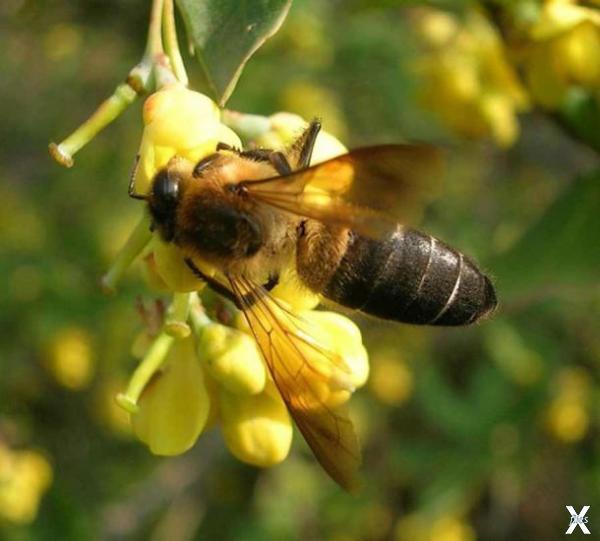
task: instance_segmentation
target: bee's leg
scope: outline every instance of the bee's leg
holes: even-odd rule
[[[270,163],[276,170],[281,176],[286,176],[292,173],[292,169],[289,163],[287,158],[283,152],[275,151],[270,151],[269,158]]]
[[[266,149],[260,148],[245,150],[241,150],[228,144],[223,142],[219,142],[216,147],[216,151],[224,150],[233,152],[239,155],[239,156],[248,158],[257,161],[270,161],[270,155],[273,151],[270,149]]]
[[[128,189],[128,193],[129,197],[140,200],[144,200],[148,198],[145,195],[139,194],[135,192],[135,186],[134,184],[135,176],[140,158],[140,155],[138,154],[135,159],[133,167],[130,175],[130,179]]]
[[[185,258],[184,260],[186,264],[195,276],[208,284],[210,288],[235,304],[238,309],[242,309],[238,300],[232,291],[231,291],[217,280],[203,273],[194,263],[191,259]]]
[[[321,122],[315,119],[310,123],[308,127],[300,137],[294,144],[292,148],[292,155],[296,156],[296,168],[301,169],[309,166],[313,151],[316,139],[321,129]]]

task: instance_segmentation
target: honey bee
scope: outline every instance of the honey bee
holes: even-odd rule
[[[244,313],[276,385],[290,413],[322,466],[335,481],[349,490],[353,485],[360,460],[360,447],[345,409],[326,403],[318,387],[319,380],[348,370],[341,359],[312,341],[303,324],[269,293],[278,283],[283,270],[291,264],[303,286],[332,302],[380,318],[413,324],[456,326],[474,323],[493,311],[497,303],[493,284],[471,259],[432,236],[402,224],[419,193],[428,189],[422,173],[440,161],[439,150],[427,145],[385,145],[360,148],[317,165],[309,166],[320,123],[314,120],[286,152],[264,149],[238,150],[220,142],[215,152],[191,167],[176,158],[155,175],[148,195],[135,194],[130,184],[130,196],[146,200],[153,227],[165,241],[178,245],[189,268],[217,292],[232,300]],[[206,275],[194,261],[197,257],[219,270],[215,276]],[[306,355],[307,347],[321,356],[321,364],[330,365],[330,371],[314,366],[314,356]],[[380,211],[397,202],[394,220]],[[391,189],[398,197],[384,198]]]

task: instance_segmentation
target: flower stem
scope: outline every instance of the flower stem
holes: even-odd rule
[[[66,167],[72,167],[74,163],[73,156],[102,130],[119,116],[138,96],[150,91],[152,77],[153,73],[158,87],[176,81],[175,76],[171,70],[168,57],[164,54],[161,31],[164,0],[153,0],[151,11],[146,49],[142,60],[129,72],[125,83],[120,84],[109,98],[102,102],[93,114],[70,135],[58,144],[52,142],[49,146],[49,151],[52,157],[60,164]]]
[[[174,293],[172,302],[167,311],[165,322],[165,332],[171,336],[178,338],[185,338],[189,336],[191,331],[187,321],[190,311],[192,293]]]
[[[162,40],[162,24],[165,0],[153,0],[152,4],[148,34],[148,39],[146,49],[145,56],[151,59],[157,88],[161,88],[168,84],[177,82],[177,79],[171,68],[169,57],[165,53]]]
[[[165,0],[163,18],[163,32],[165,44],[165,49],[170,61],[173,70],[179,82],[186,86],[188,85],[189,81],[183,60],[179,48],[175,21],[174,0]]]
[[[147,213],[144,211],[142,217],[131,233],[125,244],[121,249],[107,272],[104,275],[101,280],[101,285],[104,292],[108,294],[114,293],[117,285],[124,273],[139,254],[143,250],[150,240],[152,236],[150,229],[150,221]]]
[[[116,398],[118,404],[130,413],[136,413],[138,409],[137,403],[144,389],[152,377],[161,366],[165,359],[174,340],[175,339],[171,336],[163,332],[157,336],[141,362],[136,369],[129,382],[127,390],[123,393],[118,394]]]
[[[117,87],[112,95],[102,103],[92,115],[70,135],[59,144],[53,143],[49,144],[49,151],[52,157],[60,164],[67,167],[72,167],[73,163],[73,155],[84,146],[104,128],[120,115],[136,98],[138,94],[134,88],[128,83],[122,83]]]
[[[190,308],[189,317],[192,328],[196,337],[199,338],[207,326],[212,323],[211,319],[207,316],[201,301],[197,293],[192,295],[190,302]]]

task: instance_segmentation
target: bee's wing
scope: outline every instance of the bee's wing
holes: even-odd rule
[[[320,345],[311,336],[308,322],[287,310],[263,288],[242,277],[230,279],[231,288],[242,306],[245,317],[262,353],[275,384],[291,415],[319,462],[332,479],[345,489],[351,491],[357,487],[357,471],[361,461],[360,447],[352,424],[344,406],[332,407],[325,402],[330,396],[331,389],[337,389],[342,392],[352,387],[348,382],[349,371],[343,359]]]
[[[255,181],[244,182],[247,191],[254,198],[286,211],[334,224],[345,225],[369,235],[378,236],[384,231],[394,227],[397,222],[412,223],[420,213],[423,203],[434,196],[439,191],[441,162],[441,152],[435,147],[424,145],[397,144],[358,148],[338,157],[285,176]]]

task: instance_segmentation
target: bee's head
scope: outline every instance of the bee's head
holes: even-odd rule
[[[175,229],[176,213],[180,197],[180,176],[172,171],[167,167],[159,171],[155,176],[152,185],[150,197],[148,199],[149,208],[153,221],[154,227],[156,227],[165,241],[169,242],[173,240]]]

